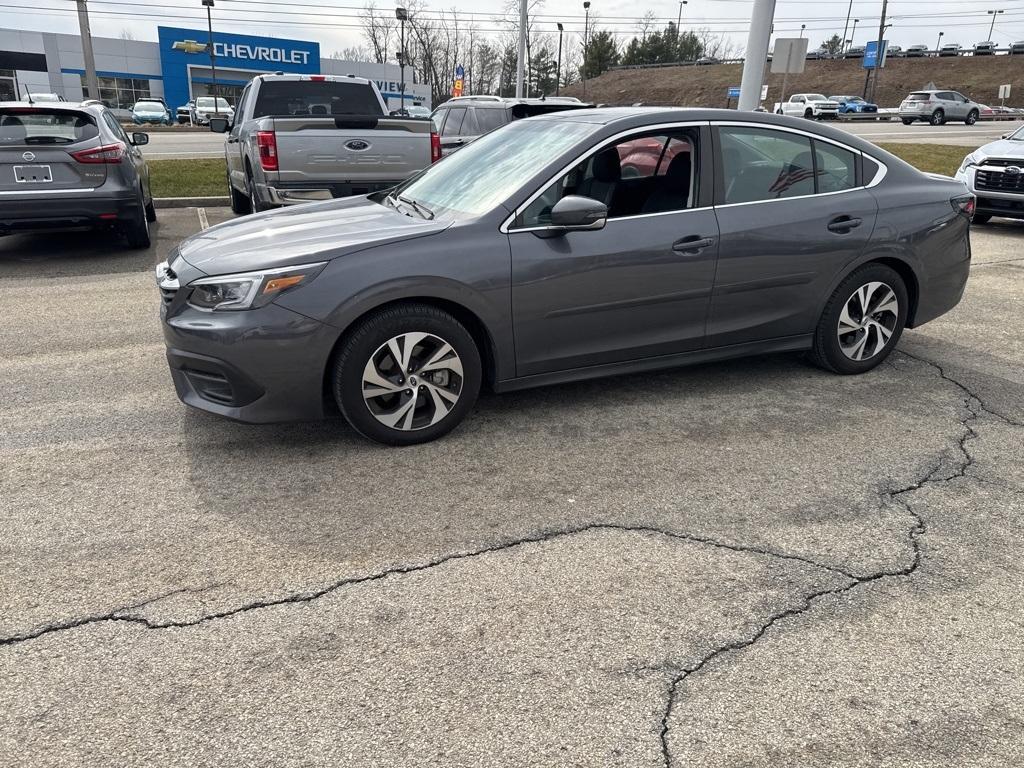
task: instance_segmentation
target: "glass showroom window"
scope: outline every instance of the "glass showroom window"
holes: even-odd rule
[[[100,99],[107,107],[131,110],[137,101],[151,98],[149,80],[145,79],[105,77],[99,77]]]

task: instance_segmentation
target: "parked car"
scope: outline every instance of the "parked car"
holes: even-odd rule
[[[927,56],[930,50],[929,46],[922,44],[916,44],[908,47],[905,55],[909,58],[914,57],[923,57]]]
[[[135,103],[132,110],[132,118],[134,123],[139,124],[150,123],[168,125],[171,123],[170,115],[165,105],[158,101],[142,100]]]
[[[27,93],[23,100],[29,103],[51,103],[66,102],[66,99],[62,96],[56,93]]]
[[[1020,55],[1024,54],[1024,40],[1018,41],[1012,43],[1009,48],[1009,53],[1012,55]]]
[[[231,208],[236,213],[256,212],[277,206],[363,194],[395,186],[440,158],[440,144],[429,121],[418,118],[391,118],[377,87],[372,81],[352,76],[294,75],[258,75],[244,88],[234,118],[210,118],[210,128],[217,132],[228,132],[225,147]]]
[[[838,103],[821,94],[807,93],[803,94],[794,94],[784,103],[775,103],[773,110],[776,114],[803,117],[809,119],[835,119],[838,113],[839,107]]]
[[[966,155],[956,175],[976,197],[976,211],[972,220],[977,224],[985,224],[993,215],[1024,220],[1024,126],[998,140],[987,144]]]
[[[700,66],[709,65],[713,65],[721,63],[720,60],[715,57],[711,56],[702,56],[696,60],[695,64]]]
[[[176,119],[179,124],[184,124],[189,125],[198,124],[195,101],[191,100],[184,105],[180,106],[176,109]]]
[[[196,122],[202,125],[208,125],[212,117],[221,117],[230,120],[234,117],[234,109],[226,99],[222,97],[213,97],[206,96],[195,99],[195,118]]]
[[[962,182],[924,174],[878,147],[844,131],[772,115],[699,109],[617,108],[547,114],[506,124],[392,190],[235,219],[184,240],[156,270],[166,354],[177,393],[187,405],[251,423],[319,418],[338,410],[359,433],[385,443],[405,445],[439,438],[468,416],[483,384],[500,391],[770,352],[807,351],[821,367],[842,374],[866,373],[887,358],[905,327],[917,327],[950,310],[962,297],[970,266],[969,221],[974,201]],[[689,151],[676,153],[665,172],[624,179],[620,169],[620,145],[653,138],[689,144]]]
[[[939,50],[938,56],[941,57],[959,56],[962,50],[961,44],[951,43],[942,46]]]
[[[864,46],[852,46],[843,54],[843,58],[863,58],[866,50]]]
[[[813,50],[808,50],[804,57],[808,60],[815,60],[828,59],[832,58],[832,54],[825,48],[820,48]]]
[[[918,120],[928,122],[934,125],[941,125],[949,121],[962,121],[969,126],[975,124],[980,116],[982,106],[957,92],[942,90],[923,90],[910,93],[899,107],[899,116],[905,125],[909,125]]]
[[[996,55],[997,43],[990,41],[986,41],[977,43],[976,43],[973,49],[973,55],[976,56]]]
[[[145,248],[150,246],[149,224],[157,219],[149,184],[149,171],[139,148],[149,142],[146,133],[127,134],[105,106],[94,104],[86,105],[58,102],[28,106],[20,102],[0,102],[0,235],[14,231],[88,227],[120,230],[132,248]]]
[[[860,96],[830,96],[829,101],[838,103],[838,114],[876,114],[878,111],[878,105],[867,101]]]
[[[898,45],[888,45],[885,50],[887,58],[900,58],[905,57],[905,53],[902,48]]]
[[[424,118],[429,119],[431,116],[431,111],[429,108],[419,105],[411,105],[406,107],[406,111],[409,117]]]
[[[442,154],[447,156],[489,132],[518,119],[557,111],[592,108],[591,104],[584,103],[575,98],[563,97],[528,98],[518,99],[493,96],[470,96],[450,99],[435,109],[432,118],[435,130],[440,136]]]

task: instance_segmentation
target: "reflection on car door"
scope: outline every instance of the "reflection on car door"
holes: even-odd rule
[[[846,265],[862,253],[870,240],[877,214],[877,203],[860,179],[856,154],[823,141],[813,141],[805,134],[771,129],[723,126],[715,129],[718,182],[715,208],[720,229],[720,253],[708,328],[708,346],[722,346],[810,333],[818,319],[819,300]]]
[[[518,377],[696,350],[702,347],[718,248],[718,229],[711,206],[711,154],[707,129],[679,129],[689,144],[687,153],[675,151],[671,162],[685,169],[685,183],[693,191],[679,195],[680,203],[643,208],[644,201],[655,202],[657,192],[666,198],[668,174],[652,165],[646,176],[621,179],[620,157],[637,151],[623,146],[597,153],[554,183],[519,215],[509,234],[512,258],[512,303]],[[603,230],[570,232],[545,239],[543,230],[529,231],[545,222],[529,218],[531,209],[553,205],[563,194],[579,194],[610,202],[610,216]],[[596,156],[609,152],[602,163]],[[595,163],[604,167],[596,174]]]
[[[234,187],[241,190],[247,190],[247,184],[243,153],[244,144],[240,140],[240,130],[244,117],[244,112],[252,86],[248,85],[243,90],[235,110],[233,123],[225,140],[225,153],[229,174]]]

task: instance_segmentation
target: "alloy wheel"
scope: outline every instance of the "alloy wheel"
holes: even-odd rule
[[[883,351],[896,329],[899,318],[899,304],[896,294],[890,286],[882,282],[869,282],[858,288],[844,305],[838,321],[837,334],[840,348],[846,357],[855,361],[869,360]]]
[[[445,418],[458,402],[462,391],[464,375],[462,362],[452,345],[437,335],[423,332],[407,332],[389,339],[372,354],[364,367],[362,379],[362,396],[367,407],[376,420],[389,428],[405,431],[419,430],[436,424]]]

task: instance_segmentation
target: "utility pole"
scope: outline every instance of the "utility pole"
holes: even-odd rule
[[[99,99],[99,90],[89,21],[86,0],[77,0],[77,6],[84,61],[86,98]]]
[[[877,88],[880,77],[882,65],[884,61],[884,39],[885,31],[889,25],[886,24],[887,4],[889,0],[882,0],[882,4],[879,29],[875,54],[875,65],[873,69],[873,79],[872,76],[872,69],[868,69],[865,84],[863,98],[868,99],[868,83],[871,83],[871,100],[873,101],[877,92]]]
[[[681,27],[681,17],[684,5],[688,4],[688,0],[680,0],[679,4],[679,8],[677,18],[677,26],[676,28],[677,32],[677,36],[679,36]]]
[[[586,0],[583,4],[585,11],[584,55],[583,56],[582,79],[582,85],[583,99],[586,100],[587,72],[588,60],[587,62],[589,37],[589,9],[591,4],[590,0]]]
[[[849,24],[852,13],[853,0],[850,0],[848,8],[848,12],[841,40],[842,40],[841,47],[842,50],[845,51],[846,39],[846,35],[849,28]]]
[[[556,96],[560,94],[561,67],[562,55],[563,33],[563,23],[557,23],[557,27],[559,34],[559,41],[556,74]]]
[[[754,0],[747,46],[741,81],[741,92],[736,109],[743,111],[754,111],[759,104],[775,10],[775,0]]]
[[[208,50],[210,59],[212,79],[211,92],[214,98],[214,108],[216,114],[219,110],[219,104],[217,98],[217,88],[214,44],[212,28],[212,7],[214,7],[214,0],[202,0],[202,5],[206,7],[208,18]]]
[[[528,0],[520,0],[520,15],[516,81],[516,98],[522,98],[524,81],[526,48],[527,24],[528,19],[527,10],[527,4]]]
[[[992,16],[992,21],[990,27],[990,31],[986,41],[992,41],[992,37],[994,30],[994,25],[997,15],[1005,13],[1003,9],[997,10],[988,10],[987,13]]]
[[[855,36],[857,24],[859,23],[859,19],[855,18],[854,21],[853,26],[850,37],[850,47],[852,48],[855,41]]]
[[[395,14],[400,23],[401,32],[400,37],[400,50],[398,58],[400,69],[400,108],[404,113],[405,91],[406,90],[404,73],[406,60],[405,37],[404,35],[405,23],[407,19],[407,10],[403,7],[395,7]]]

